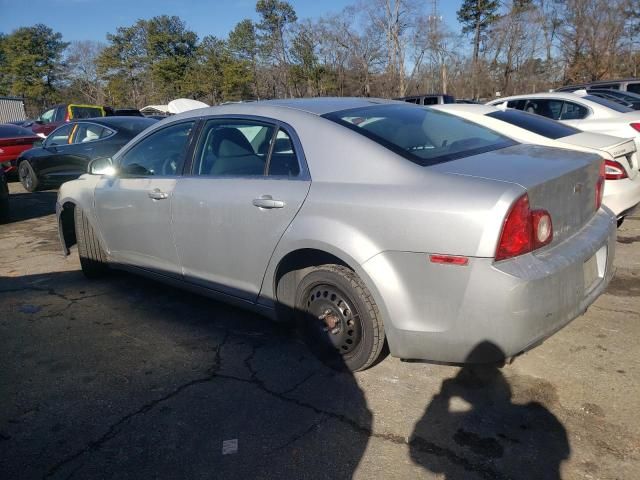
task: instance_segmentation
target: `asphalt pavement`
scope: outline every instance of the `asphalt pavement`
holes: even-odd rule
[[[67,259],[61,255],[54,216],[55,191],[26,194],[16,182],[11,187],[12,222],[0,226],[0,479],[56,478],[95,479],[349,479],[639,479],[640,474],[640,216],[630,217],[619,230],[615,277],[608,290],[586,313],[550,339],[503,368],[468,368],[405,362],[389,357],[374,367],[358,374],[338,373],[323,366],[292,333],[257,315],[127,273],[116,272],[99,281],[87,281],[80,272],[76,249]]]

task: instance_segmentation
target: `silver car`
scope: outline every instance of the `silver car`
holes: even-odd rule
[[[334,354],[351,370],[367,369],[380,355],[386,342],[392,356],[453,363],[495,361],[514,356],[536,345],[585,311],[612,278],[616,219],[601,203],[604,177],[603,160],[591,154],[518,143],[480,125],[429,108],[385,100],[346,98],[328,98],[256,102],[201,109],[177,115],[148,128],[110,159],[95,159],[81,178],[61,186],[56,207],[64,253],[77,242],[82,269],[89,278],[101,275],[110,267],[128,269],[258,311],[279,320],[294,320],[316,352]],[[499,348],[469,356],[477,345],[490,342]]]

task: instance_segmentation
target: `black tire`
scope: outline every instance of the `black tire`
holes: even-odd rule
[[[105,254],[94,231],[81,208],[76,207],[74,213],[76,237],[79,257],[83,274],[90,279],[98,278],[104,275],[108,269],[107,259]]]
[[[323,361],[333,368],[340,370],[361,371],[372,365],[379,357],[383,349],[385,338],[383,322],[377,306],[368,289],[355,272],[341,265],[323,265],[311,269],[298,284],[296,294],[296,320],[299,331],[312,351]]]
[[[40,182],[35,172],[31,166],[28,161],[25,160],[19,163],[18,170],[18,176],[21,183],[25,190],[29,192],[36,192],[41,186]]]

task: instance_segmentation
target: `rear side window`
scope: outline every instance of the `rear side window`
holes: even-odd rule
[[[527,130],[550,139],[557,139],[576,134],[580,132],[580,130],[544,117],[517,110],[495,111],[486,115]]]
[[[76,131],[74,137],[73,143],[86,143],[98,140],[109,136],[115,132],[105,127],[93,124],[81,123],[77,125]]]
[[[201,138],[203,138],[197,150],[196,159],[197,159],[195,173],[204,176],[264,176],[266,164],[272,141],[275,126],[251,121],[210,120],[205,126]]]
[[[590,111],[585,107],[575,103],[564,101],[560,117],[561,120],[577,120],[582,119],[587,117]]]
[[[517,143],[487,128],[446,113],[427,108],[418,108],[406,105],[381,105],[334,112],[323,116],[366,137],[413,162],[422,166],[432,165],[447,161],[470,156],[514,145]]]
[[[300,169],[293,144],[289,135],[284,130],[280,129],[277,133],[275,141],[273,145],[272,153],[268,163],[268,170],[267,174],[270,176],[276,176],[295,177],[299,175]]]

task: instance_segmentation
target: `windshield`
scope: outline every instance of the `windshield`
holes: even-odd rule
[[[599,97],[592,95],[587,95],[583,97],[583,98],[611,109],[621,113],[625,113],[635,111],[630,108],[615,102]]]
[[[84,119],[89,118],[100,117],[104,116],[104,112],[102,108],[97,107],[81,106],[70,106],[71,114],[71,119]]]
[[[363,135],[409,160],[422,166],[426,166],[507,147],[517,143],[512,140],[484,127],[452,115],[428,108],[423,108],[410,105],[398,105],[394,104],[359,108],[325,114],[324,117]]]
[[[487,116],[497,119],[527,130],[550,139],[557,139],[580,133],[580,130],[542,116],[529,113],[522,111],[511,109],[489,113]]]

